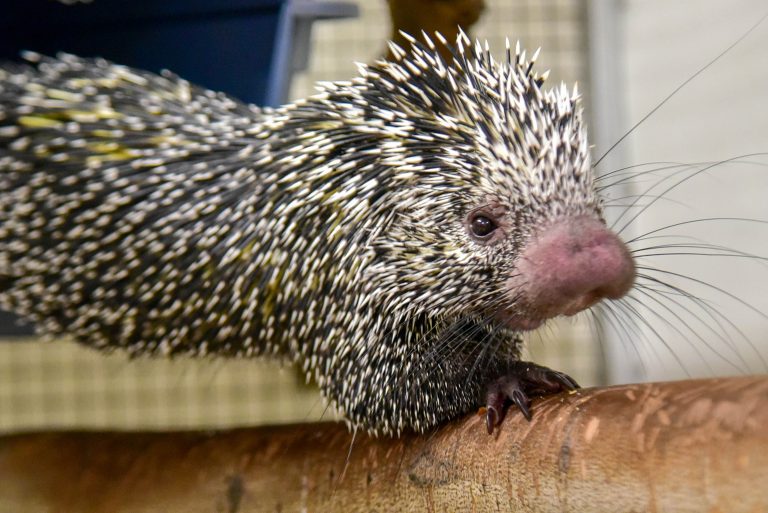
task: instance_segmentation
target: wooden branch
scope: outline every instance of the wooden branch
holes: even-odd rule
[[[422,31],[428,34],[436,45],[443,58],[450,62],[453,57],[448,48],[441,44],[433,36],[435,32],[440,32],[450,44],[455,43],[459,28],[469,33],[471,27],[477,22],[485,8],[485,0],[388,0],[392,29],[390,39],[408,52],[411,45],[402,35],[401,31],[411,35],[423,41]],[[394,56],[388,49],[387,58],[391,60]]]
[[[408,436],[398,439],[376,439],[357,434],[347,466],[346,461],[352,437],[342,424],[318,424],[266,427],[219,432],[135,433],[49,433],[10,435],[0,439],[0,511],[5,512],[253,512],[447,511],[506,512],[768,512],[768,377],[747,377],[622,386],[586,390],[535,401],[533,422],[527,423],[518,412],[510,412],[498,434],[489,436],[480,417],[472,415],[429,436]]]

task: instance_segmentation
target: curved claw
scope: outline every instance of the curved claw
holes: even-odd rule
[[[493,434],[494,429],[499,419],[498,413],[494,407],[488,406],[486,409],[486,424],[487,430],[489,435]]]
[[[519,390],[514,390],[511,395],[511,399],[514,404],[519,408],[526,419],[530,421],[532,417],[529,406],[529,400],[523,392]]]
[[[575,390],[581,388],[579,384],[571,377],[566,374],[560,372],[556,372],[557,378],[558,378],[558,382],[564,386],[569,390]]]
[[[580,388],[577,382],[572,378],[566,374],[556,371],[550,371],[550,372],[542,376],[542,381],[548,385],[552,389],[574,390]]]

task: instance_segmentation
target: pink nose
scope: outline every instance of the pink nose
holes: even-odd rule
[[[585,216],[559,220],[531,239],[523,250],[517,265],[518,276],[512,279],[510,285],[518,290],[530,314],[540,318],[549,318],[561,314],[572,315],[605,298],[616,299],[627,293],[634,282],[635,272],[634,262],[625,244],[599,220]]]

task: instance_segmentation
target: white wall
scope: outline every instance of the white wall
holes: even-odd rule
[[[720,160],[758,152],[768,152],[768,19],[735,48],[686,86],[628,138],[623,149],[629,164],[664,161],[689,163]],[[623,9],[621,39],[623,49],[616,63],[624,81],[624,123],[628,127],[657,105],[670,92],[747,31],[768,9],[765,0],[631,0],[619,3]],[[714,317],[718,316],[730,341],[716,336],[719,326],[700,308],[685,299],[681,301],[704,317],[704,325],[677,307],[681,320],[647,297],[636,296],[669,319],[673,329],[646,310],[645,316],[659,332],[659,338],[647,328],[643,330],[650,344],[637,334],[631,337],[641,353],[647,379],[744,373],[768,371],[761,359],[768,360],[768,320],[721,293],[669,275],[655,274],[710,300]],[[768,154],[718,166],[678,187],[643,213],[628,231],[636,236],[658,227],[690,219],[725,216],[768,220]],[[737,257],[724,258],[669,256],[651,261],[655,267],[688,275],[728,290],[762,312],[768,312],[768,263]],[[768,225],[731,221],[693,224],[663,233],[687,236],[768,257]],[[649,242],[687,242],[680,239],[655,239]],[[635,191],[643,191],[651,182],[635,185]],[[736,327],[744,332],[750,341],[741,340]],[[660,172],[655,178],[671,175]]]

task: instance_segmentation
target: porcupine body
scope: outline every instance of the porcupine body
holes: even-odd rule
[[[600,202],[594,191],[587,142],[576,97],[564,88],[544,90],[544,80],[519,50],[497,64],[486,50],[460,38],[456,62],[448,66],[428,47],[416,45],[411,56],[361,67],[361,76],[349,82],[322,84],[319,95],[276,109],[259,109],[190,84],[171,74],[159,76],[96,59],[31,57],[34,65],[0,68],[0,305],[34,321],[42,333],[73,335],[78,341],[102,349],[122,348],[133,354],[254,356],[272,354],[300,364],[353,424],[375,432],[423,431],[480,405],[486,387],[519,358],[519,332],[560,313],[571,313],[610,293],[594,294],[576,306],[548,305],[545,292],[526,289],[537,273],[519,263],[531,240],[544,240],[568,219],[600,219]],[[566,232],[592,229],[591,222],[569,222]]]

